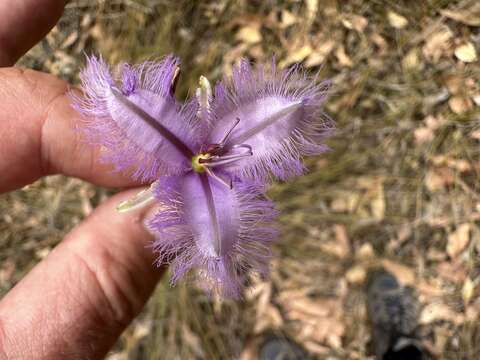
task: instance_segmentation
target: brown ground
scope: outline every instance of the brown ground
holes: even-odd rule
[[[282,67],[298,62],[332,80],[335,86],[326,110],[338,123],[338,135],[328,143],[333,150],[324,156],[308,159],[311,173],[290,183],[276,185],[270,193],[282,211],[282,239],[275,249],[277,253],[270,281],[257,281],[243,302],[213,302],[191,284],[182,283],[172,290],[164,280],[141,316],[123,335],[108,359],[251,359],[260,334],[270,330],[293,338],[319,359],[367,359],[368,329],[366,323],[363,285],[368,269],[382,264],[417,291],[422,307],[420,319],[427,344],[443,359],[480,359],[480,188],[479,184],[480,96],[480,5],[477,1],[335,0],[233,1],[71,0],[63,19],[50,35],[24,58],[21,64],[48,71],[75,82],[84,59],[82,51],[100,53],[112,63],[124,60],[134,62],[174,52],[183,59],[183,76],[179,96],[191,94],[200,73],[214,80],[231,70],[231,65],[243,55],[255,61],[267,61],[275,54]],[[54,176],[0,198],[0,290],[3,295],[109,192],[76,180]]]

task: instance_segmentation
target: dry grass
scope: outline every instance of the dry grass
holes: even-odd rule
[[[367,343],[369,339],[364,307],[363,282],[366,270],[383,263],[405,283],[414,285],[423,306],[422,319],[426,342],[444,359],[472,359],[480,356],[480,265],[480,201],[479,172],[480,69],[478,60],[468,64],[458,47],[470,43],[479,51],[480,21],[475,22],[475,1],[428,0],[424,1],[313,1],[126,1],[72,1],[62,22],[43,44],[24,58],[24,64],[51,71],[74,82],[82,61],[81,50],[100,52],[112,62],[137,61],[174,52],[183,59],[181,98],[192,92],[200,73],[217,80],[242,55],[257,61],[268,61],[274,53],[283,66],[299,61],[333,81],[333,92],[326,109],[338,123],[338,135],[328,143],[333,150],[322,157],[308,159],[311,173],[288,184],[277,184],[270,193],[282,211],[282,240],[277,247],[271,281],[259,281],[246,293],[246,302],[212,301],[190,284],[182,284],[172,290],[164,280],[140,318],[123,335],[110,358],[155,359],[222,359],[243,356],[244,360],[266,330],[293,337],[319,359],[368,359]],[[54,177],[1,197],[0,248],[0,288],[4,293],[108,193],[76,180]]]

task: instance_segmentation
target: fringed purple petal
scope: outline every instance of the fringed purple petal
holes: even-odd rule
[[[103,146],[106,150],[103,154],[102,161],[114,164],[117,170],[130,170],[134,178],[144,181],[156,180],[160,174],[180,174],[189,167],[190,160],[175,146],[150,125],[138,114],[119,100],[126,99],[141,109],[177,137],[180,142],[193,151],[199,149],[202,140],[195,135],[198,126],[192,106],[180,108],[172,95],[171,91],[178,62],[176,58],[169,56],[159,63],[147,62],[135,67],[124,64],[118,67],[113,76],[107,64],[100,58],[90,57],[87,61],[87,66],[81,74],[83,97],[72,95],[74,107],[86,117],[81,129],[86,135],[88,141],[94,144]]]
[[[192,173],[181,177],[163,177],[155,188],[155,195],[162,205],[161,209],[147,225],[157,234],[153,249],[159,254],[159,263],[171,263],[173,272],[172,283],[174,283],[192,268],[198,269],[196,273],[201,283],[210,290],[229,297],[239,296],[248,272],[252,270],[264,274],[268,273],[268,263],[271,256],[270,244],[276,237],[277,231],[271,226],[276,214],[272,203],[262,196],[262,187],[253,183],[235,182],[232,190],[221,184],[202,175]]]
[[[329,88],[329,82],[320,82],[307,76],[298,66],[285,71],[277,70],[274,63],[270,69],[259,66],[254,70],[246,60],[242,60],[239,66],[235,67],[231,79],[226,79],[216,86],[212,107],[213,117],[209,143],[217,143],[232,126],[237,118],[241,120],[232,133],[229,142],[230,147],[242,143],[251,145],[253,156],[229,165],[228,170],[241,178],[265,178],[272,175],[283,180],[305,172],[301,156],[318,154],[328,149],[322,142],[333,134],[334,124],[321,110]]]

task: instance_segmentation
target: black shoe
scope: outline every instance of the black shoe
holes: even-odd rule
[[[306,351],[292,341],[286,338],[273,335],[269,335],[262,344],[259,349],[259,360],[300,360],[309,359]]]
[[[382,269],[369,274],[369,279],[367,285],[367,305],[368,315],[372,328],[372,340],[374,344],[376,359],[381,360],[395,360],[399,359],[410,360],[426,360],[427,358],[425,351],[416,334],[418,314],[418,303],[415,296],[411,290],[400,285],[395,277],[388,272]]]

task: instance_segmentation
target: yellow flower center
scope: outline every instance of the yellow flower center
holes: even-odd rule
[[[209,159],[211,155],[207,153],[201,153],[192,157],[192,162],[191,160],[192,168],[193,170],[198,173],[202,173],[206,171],[206,166],[200,162],[201,158],[203,160]]]

